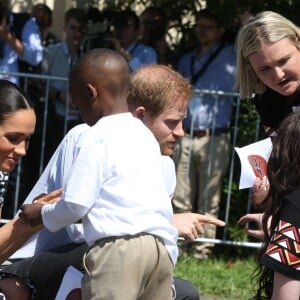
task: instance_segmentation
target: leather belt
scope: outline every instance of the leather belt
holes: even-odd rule
[[[193,130],[192,134],[190,129],[185,129],[185,133],[191,135],[196,138],[200,138],[206,136],[212,136],[212,135],[216,136],[220,136],[220,135],[229,133],[229,128],[215,128],[214,130],[212,129],[194,130]]]

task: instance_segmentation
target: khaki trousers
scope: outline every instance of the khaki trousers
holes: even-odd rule
[[[171,288],[173,273],[173,264],[163,243],[160,238],[147,234],[140,234],[135,236],[115,237],[101,239],[93,245],[84,257],[84,263],[87,274],[83,277],[82,288],[83,299],[88,300],[122,300],[135,300],[139,299],[148,300],[165,300],[173,298]]]
[[[177,182],[173,202],[174,212],[195,212],[204,214],[208,214],[213,216],[218,217],[220,199],[221,193],[222,181],[223,177],[227,170],[230,154],[230,134],[226,133],[215,136],[205,136],[199,138],[195,137],[191,139],[189,135],[185,135],[180,141],[174,157],[177,171]],[[208,238],[215,238],[216,227],[212,224],[205,227],[205,232],[204,236]]]

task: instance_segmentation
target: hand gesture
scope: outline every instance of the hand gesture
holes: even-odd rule
[[[263,213],[258,213],[254,214],[247,214],[241,217],[237,222],[240,225],[244,225],[248,223],[252,222],[256,223],[257,229],[250,229],[246,228],[246,231],[247,235],[248,235],[263,241],[265,236],[262,227],[262,223]]]
[[[221,220],[212,217],[208,215],[204,215],[195,213],[180,213],[178,214],[174,214],[173,216],[173,220],[172,224],[175,226],[178,231],[179,236],[183,237],[184,239],[188,241],[192,241],[204,233],[203,224],[213,224],[219,226],[224,226],[225,222]]]
[[[269,203],[264,201],[268,193],[269,187],[268,179],[265,175],[262,179],[258,178],[257,177],[253,185],[251,193],[251,200],[255,208],[261,211],[263,211],[267,208],[269,204],[267,204]]]
[[[23,204],[20,208],[20,210],[19,217],[24,220],[24,222],[33,226],[41,225],[42,223],[42,219],[41,212],[43,205],[51,203],[54,203],[60,200],[60,196],[62,192],[62,189],[59,189],[52,192],[47,195],[43,195],[43,194],[37,197],[32,204]]]

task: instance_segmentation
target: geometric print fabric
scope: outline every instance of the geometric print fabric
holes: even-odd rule
[[[285,221],[280,220],[276,228],[275,229],[268,246],[265,254],[276,260],[284,265],[292,267],[295,270],[300,270],[300,230],[295,226]]]

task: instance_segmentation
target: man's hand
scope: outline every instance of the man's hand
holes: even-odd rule
[[[263,241],[264,239],[264,233],[262,229],[262,223],[263,213],[257,213],[255,214],[247,214],[241,217],[237,222],[240,225],[244,225],[247,223],[253,222],[257,225],[257,229],[248,229],[247,227],[246,231],[247,235],[248,235]]]
[[[172,223],[176,228],[178,231],[179,236],[183,237],[184,239],[188,241],[192,241],[198,237],[200,235],[204,233],[203,224],[213,224],[219,226],[225,226],[225,222],[221,220],[212,217],[208,215],[204,215],[195,213],[180,213],[178,214],[174,214]]]

